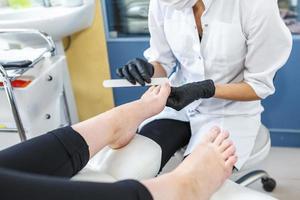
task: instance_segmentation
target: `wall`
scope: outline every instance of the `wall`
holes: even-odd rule
[[[96,14],[94,22],[91,28],[88,29],[73,35],[71,38],[72,41],[70,49],[67,50],[66,54],[74,92],[80,120],[84,120],[114,107],[112,91],[108,89],[103,89],[102,84],[103,80],[110,79],[109,66],[107,54],[107,50],[105,38],[102,14],[99,1],[96,1]]]

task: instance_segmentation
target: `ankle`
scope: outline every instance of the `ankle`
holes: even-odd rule
[[[105,125],[108,131],[106,131],[112,134],[107,135],[106,142],[107,146],[108,145],[115,142],[118,138],[117,131],[121,128],[119,125],[119,119],[116,117],[117,113],[114,108],[113,110],[108,111],[101,115],[97,116],[98,119],[96,120],[105,122]]]
[[[154,200],[181,200],[183,196],[179,195],[179,191],[183,189],[179,187],[178,180],[174,179],[174,176],[170,174],[165,174],[160,176],[159,177],[148,180],[142,181],[142,183],[146,186],[148,190],[151,194]]]
[[[190,197],[190,188],[192,187],[191,180],[185,174],[175,171],[167,175],[170,177],[170,183],[173,184],[172,186],[176,192],[174,196],[174,199],[178,200],[185,199],[191,199],[186,197]]]
[[[178,199],[181,199],[198,200],[200,196],[201,198],[201,200],[208,200],[209,198],[210,197],[206,196],[207,191],[205,191],[202,189],[207,187],[202,187],[201,180],[197,179],[195,174],[188,173],[187,171],[177,170],[176,169],[172,176],[177,177],[176,179],[178,183],[178,189],[177,187],[178,193]]]
[[[145,119],[149,118],[148,114],[145,110],[145,106],[142,101],[141,103],[139,100],[132,102],[115,108],[107,112],[106,113],[106,120],[110,125],[112,134],[111,137],[111,143],[114,143],[113,144],[124,136],[124,133],[131,132],[135,132],[138,127]]]

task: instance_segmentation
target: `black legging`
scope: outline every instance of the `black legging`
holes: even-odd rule
[[[149,138],[156,142],[156,143],[160,145],[162,151],[161,170],[174,154],[178,150],[183,147],[187,145],[191,137],[191,130],[189,122],[184,122],[176,120],[168,119],[162,119],[156,120],[151,122],[147,124],[140,130],[139,134]]]
[[[89,154],[88,147],[84,139],[70,127],[59,129],[33,139],[14,146],[0,152],[0,200],[64,200],[68,199],[77,200],[115,200],[119,199],[126,200],[151,200],[152,197],[148,190],[139,182],[132,180],[123,181],[115,183],[104,183],[76,182],[70,181],[69,178],[76,174],[85,166],[89,159]]]

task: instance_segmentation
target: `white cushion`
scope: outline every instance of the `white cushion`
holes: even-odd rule
[[[117,181],[116,179],[109,175],[104,173],[99,172],[95,170],[84,168],[86,169],[84,169],[71,179],[71,180],[76,181],[80,181],[97,182],[113,182]]]
[[[160,146],[150,139],[146,137],[140,135],[136,135],[134,139],[125,147],[121,149],[117,150],[113,150],[109,148],[105,148],[94,157],[90,161],[85,169],[74,178],[76,180],[79,175],[81,180],[84,180],[85,175],[90,180],[90,174],[86,172],[97,172],[103,175],[104,174],[113,178],[116,180],[133,179],[141,180],[150,178],[155,177],[158,173],[160,168],[161,160],[161,156],[162,152]],[[101,177],[95,177],[99,182]]]

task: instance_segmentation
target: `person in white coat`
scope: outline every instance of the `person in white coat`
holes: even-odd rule
[[[148,60],[138,59],[133,59],[117,70],[117,74],[134,84],[138,83],[142,85],[146,82],[150,82],[152,77],[169,77],[172,87],[172,91],[167,104],[168,108],[158,115],[145,121],[139,130],[139,134],[154,140],[162,149],[161,169],[178,149],[188,145],[184,155],[189,155],[207,131],[212,127],[216,125],[229,131],[237,149],[238,161],[235,167],[239,170],[250,156],[259,129],[261,125],[261,113],[264,111],[260,101],[275,92],[273,81],[276,73],[286,62],[291,52],[292,42],[291,34],[280,17],[277,1],[272,0],[151,0],[149,11],[150,48],[143,53]]]

